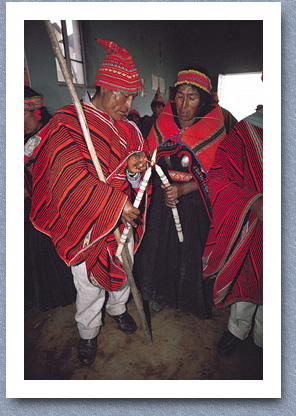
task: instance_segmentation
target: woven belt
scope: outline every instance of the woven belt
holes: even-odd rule
[[[176,171],[168,170],[168,172],[170,176],[173,181],[186,182],[192,180],[192,175],[191,175],[188,173]]]

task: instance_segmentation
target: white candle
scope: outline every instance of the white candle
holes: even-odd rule
[[[134,207],[138,208],[140,204],[147,186],[151,175],[152,169],[153,168],[149,167],[146,172],[141,183],[141,185],[137,194],[133,206],[134,204]]]
[[[183,242],[184,240],[183,231],[182,233],[182,228],[178,212],[177,208],[176,206],[172,208],[173,217],[174,219],[178,237],[180,242]],[[155,165],[155,167],[156,171],[165,187],[169,187],[170,185],[168,179],[159,165]]]
[[[150,178],[152,170],[150,166],[145,173],[145,174],[142,181],[134,202],[133,205],[136,208],[138,208],[140,204],[144,194]],[[129,223],[128,226],[124,228],[124,230],[121,236],[119,244],[117,249],[116,254],[117,257],[121,256],[122,251],[128,235],[131,226]]]

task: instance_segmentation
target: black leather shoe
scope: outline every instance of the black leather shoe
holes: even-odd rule
[[[82,339],[81,337],[78,346],[78,359],[81,365],[86,366],[91,365],[94,361],[96,356],[97,350],[97,337],[96,337],[92,339]]]
[[[117,327],[125,333],[130,334],[136,331],[137,330],[137,326],[133,318],[126,312],[123,313],[123,314],[112,316],[116,321],[118,325],[119,326]]]
[[[242,341],[231,333],[230,331],[226,331],[220,339],[217,346],[218,353],[222,356],[226,356],[230,355],[234,353],[237,347]]]

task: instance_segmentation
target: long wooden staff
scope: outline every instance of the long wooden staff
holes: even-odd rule
[[[49,20],[45,20],[45,23],[52,46],[55,57],[57,58],[64,76],[66,84],[68,88],[75,107],[84,137],[92,160],[99,178],[102,182],[106,183],[106,179],[102,170],[95,150],[91,138],[89,130],[81,104],[79,100],[72,80],[67,66],[56,37],[53,27]],[[125,247],[122,253],[123,266],[130,286],[137,310],[139,314],[145,335],[147,344],[151,346],[152,340],[151,333],[147,322],[143,306],[143,303],[141,295],[136,286],[132,271],[132,261],[129,253],[126,247]],[[120,240],[120,230],[116,227],[114,234],[118,244]]]

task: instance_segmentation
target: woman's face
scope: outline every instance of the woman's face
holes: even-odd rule
[[[199,112],[202,105],[200,94],[197,88],[187,84],[183,84],[178,86],[175,98],[176,108],[180,124],[182,128],[187,127],[193,124],[195,120],[195,118]]]
[[[37,128],[39,124],[39,123],[36,119],[32,111],[25,111],[24,114],[24,133],[25,135],[34,132]]]

